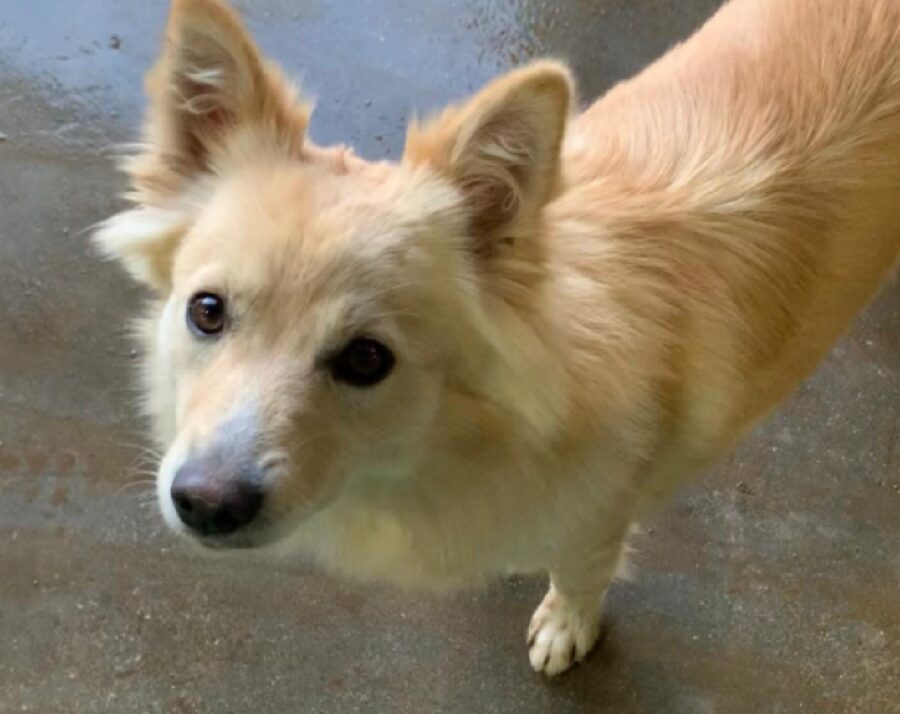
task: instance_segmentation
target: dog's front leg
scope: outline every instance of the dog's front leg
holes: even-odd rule
[[[623,553],[626,530],[616,530],[615,535],[608,534],[593,541],[571,545],[557,556],[558,561],[551,569],[549,590],[532,617],[528,631],[529,662],[535,670],[549,676],[560,674],[585,657],[599,639],[602,606],[607,589],[615,575]]]

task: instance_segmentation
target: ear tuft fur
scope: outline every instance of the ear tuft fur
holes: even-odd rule
[[[175,247],[187,230],[189,223],[185,215],[179,212],[149,207],[142,207],[120,213],[103,222],[93,236],[93,242],[107,258],[120,260],[128,272],[137,280],[148,285],[160,293],[166,292],[171,286],[171,257]]]

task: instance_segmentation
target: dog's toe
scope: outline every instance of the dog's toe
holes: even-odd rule
[[[528,633],[529,658],[532,668],[548,676],[555,676],[562,673],[584,658],[598,640],[600,615],[599,607],[589,611],[576,607],[552,588],[532,618]]]

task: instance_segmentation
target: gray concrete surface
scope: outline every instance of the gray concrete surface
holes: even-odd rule
[[[608,601],[605,642],[590,660],[560,682],[545,684],[528,670],[523,631],[543,583],[519,580],[445,598],[342,583],[298,564],[212,559],[183,549],[162,532],[137,465],[144,438],[128,386],[133,359],[126,333],[141,296],[116,269],[96,263],[81,230],[114,211],[122,183],[111,167],[109,145],[133,139],[141,108],[140,75],[155,54],[165,11],[163,0],[0,0],[0,184],[0,712],[116,712],[402,712],[833,713],[900,713],[900,291],[890,287],[810,381],[733,456],[688,488],[645,529],[634,582],[616,586]],[[571,59],[587,96],[595,95],[683,38],[717,6],[717,0],[414,1],[243,0],[240,4],[264,48],[301,76],[319,99],[312,132],[319,141],[350,140],[367,156],[397,155],[406,116],[466,93],[493,74],[542,53]]]

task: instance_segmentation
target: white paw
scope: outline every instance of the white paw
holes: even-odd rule
[[[534,670],[549,676],[560,674],[582,660],[592,648],[599,637],[601,612],[599,602],[588,608],[578,607],[551,587],[545,598],[532,617],[528,632],[529,659]]]

